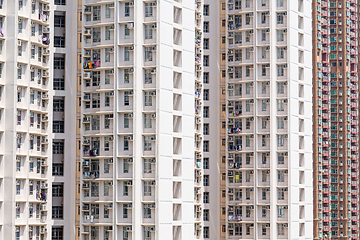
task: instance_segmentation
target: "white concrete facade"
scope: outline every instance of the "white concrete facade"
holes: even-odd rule
[[[193,238],[196,226],[194,215],[194,178],[194,165],[195,161],[196,153],[201,153],[201,118],[194,115],[194,102],[201,107],[200,97],[196,100],[194,94],[196,83],[201,83],[201,68],[195,68],[195,31],[201,31],[201,25],[196,29],[196,6],[200,12],[202,7],[187,1],[109,1],[83,0],[83,41],[82,102],[82,147],[80,239],[128,239],[188,239]],[[194,148],[195,136],[199,138],[199,146]],[[195,126],[199,129],[197,134],[193,134]],[[95,67],[87,66],[91,62],[95,62]],[[195,171],[201,172],[201,168]]]
[[[70,123],[75,112],[75,106],[71,103],[76,99],[71,90],[77,85],[72,80],[76,75],[76,69],[71,68],[71,62],[77,58],[72,52],[71,46],[75,46],[76,39],[68,37],[76,33],[76,29],[72,27],[72,10],[74,6],[71,1],[64,5],[59,1],[52,2],[43,0],[23,1],[1,1],[0,15],[1,21],[1,52],[0,56],[1,68],[1,128],[0,184],[0,239],[14,239],[18,240],[33,239],[53,239],[57,237],[68,239],[74,236],[75,212],[75,188],[74,184],[75,176],[72,171],[75,165],[72,159],[75,155],[75,126]],[[61,159],[51,153],[54,151],[53,143],[59,141],[63,142]],[[66,16],[61,17],[61,25],[55,15],[62,15],[66,12]],[[62,54],[59,61],[54,62],[55,55]]]
[[[311,50],[311,1],[278,1],[260,0],[234,1],[226,1],[227,89],[226,97],[227,101],[227,180],[226,239],[307,239],[312,239],[312,136],[311,132],[312,122],[311,116],[312,102],[311,90],[312,82]]]

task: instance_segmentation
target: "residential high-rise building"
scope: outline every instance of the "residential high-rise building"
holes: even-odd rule
[[[202,33],[202,1],[193,2],[183,1],[112,1],[82,0],[82,25],[81,48],[82,59],[81,90],[81,148],[80,203],[81,211],[79,220],[81,240],[92,239],[179,239],[200,238],[202,233],[201,217],[202,205],[202,104]]]
[[[72,51],[77,39],[70,37],[76,34],[76,29],[72,27],[72,22],[76,21],[74,8],[76,2],[61,0],[50,1],[44,0],[20,1],[0,1],[0,25],[1,99],[0,103],[1,113],[0,170],[0,239],[71,239],[75,236],[74,225],[75,221],[74,188],[75,175],[72,173],[76,163],[71,159],[75,157],[75,126],[72,121],[75,111],[73,90],[76,86],[74,80],[76,69],[71,67],[75,56]]]
[[[59,240],[66,239],[87,240],[278,239],[359,239],[358,100],[358,0],[192,0],[0,0],[0,239],[33,240]]]
[[[359,172],[358,137],[359,133],[358,122],[358,16],[358,1],[339,0],[341,1],[313,1],[313,90],[313,130],[314,136],[313,140],[314,198],[314,239],[336,238],[341,239],[359,239]]]
[[[311,62],[307,61],[311,56],[312,51],[311,12],[311,1],[230,0],[218,2],[205,1],[204,16],[204,102],[204,163],[207,155],[211,166],[216,169],[204,170],[205,175],[210,172],[210,179],[220,179],[220,183],[209,186],[210,203],[204,204],[204,210],[213,200],[218,207],[210,209],[217,217],[220,212],[220,230],[212,229],[213,233],[203,238],[220,239],[313,239],[312,210],[312,136],[311,132],[312,120],[312,94]],[[218,226],[219,216],[214,220]],[[211,44],[207,51],[206,44]],[[206,195],[207,187],[203,187]],[[205,146],[215,146],[207,149]]]

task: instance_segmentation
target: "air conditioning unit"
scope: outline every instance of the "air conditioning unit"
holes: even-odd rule
[[[254,192],[254,188],[250,188],[249,192],[250,190],[250,192]]]
[[[152,51],[156,51],[157,50],[156,46],[153,46],[151,49]]]
[[[266,229],[267,228],[270,228],[270,224],[265,224]]]
[[[129,73],[133,73],[134,72],[134,68],[127,69],[129,70]]]
[[[114,70],[112,68],[110,71],[109,69],[109,74],[114,74]]]
[[[148,206],[152,209],[156,209],[154,208],[156,207],[155,204],[150,204],[150,206]]]
[[[131,51],[135,50],[134,49],[134,46],[130,46],[129,49]]]
[[[151,114],[151,118],[156,118],[156,114],[154,113],[155,114]]]
[[[108,186],[113,186],[113,181],[109,181],[108,184]]]
[[[32,140],[34,139],[34,135],[30,135],[29,137],[31,141]]]
[[[89,72],[84,72],[84,73],[83,77],[86,78],[91,78],[91,73]]]
[[[157,26],[158,25],[155,24],[151,25],[151,28],[155,29]]]
[[[133,137],[131,136],[127,136],[127,140],[132,141],[133,139]]]
[[[153,186],[157,185],[156,184],[156,181],[150,181],[150,185]]]
[[[84,35],[91,35],[91,30],[84,30]]]
[[[134,114],[133,116],[133,113],[129,113],[128,116],[129,118],[133,118]]]
[[[153,91],[149,93],[151,94],[149,95],[153,95],[151,96],[156,95],[156,91]]]
[[[20,40],[18,40],[18,46],[21,46],[22,45],[22,41]]]
[[[134,28],[134,23],[127,23],[126,26],[126,28],[130,29]]]
[[[42,204],[41,207],[41,211],[44,211],[42,212],[47,211],[47,205],[46,204]]]
[[[89,188],[89,183],[87,182],[85,183],[83,183],[82,188],[86,188],[85,189]]]
[[[150,139],[151,141],[155,141],[156,140],[156,136],[151,136]]]
[[[134,6],[134,2],[129,2],[129,6]]]
[[[150,163],[156,163],[156,159],[154,158],[152,159],[150,159]]]
[[[132,185],[132,181],[125,181],[125,183],[124,181],[125,185],[131,186]]]
[[[47,228],[45,227],[41,227],[40,234],[46,234],[47,232]]]
[[[127,232],[132,231],[132,227],[131,226],[127,226],[129,227],[126,227],[126,231],[129,231]]]
[[[151,73],[154,74],[156,73],[156,68],[152,69],[151,68]]]
[[[133,163],[133,158],[127,158],[129,159],[125,159],[124,158],[125,162],[129,163]]]
[[[114,140],[113,137],[109,137],[108,139],[109,141],[113,141]]]

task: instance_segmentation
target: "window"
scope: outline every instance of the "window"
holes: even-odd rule
[[[204,123],[203,126],[203,134],[205,135],[209,135],[209,124],[208,123]]]
[[[111,49],[112,48],[105,48],[105,62],[110,62],[110,55],[111,51],[110,53]]]
[[[152,3],[145,3],[145,17],[152,17],[153,15],[153,10]]]
[[[282,153],[278,153],[278,164],[281,164],[279,165],[284,164],[284,154]]]
[[[146,25],[144,26],[145,28],[145,39],[152,39],[153,37],[153,30],[151,25]]]
[[[284,94],[285,92],[285,88],[286,82],[278,82],[277,85],[277,94]]]
[[[203,201],[203,203],[209,203],[209,192],[204,192]]]
[[[152,151],[152,140],[151,138],[153,137],[149,136],[144,136],[144,151]]]
[[[52,219],[63,219],[63,206],[52,206]]]
[[[60,27],[64,28],[65,26],[65,16],[63,16],[55,15],[54,18],[54,27]]]
[[[144,181],[143,184],[143,195],[146,196],[151,196],[151,188],[150,181]]]
[[[284,218],[285,216],[285,207],[283,206],[278,206],[278,218]]]
[[[93,21],[97,21],[101,20],[101,6],[93,6]]]
[[[64,100],[62,99],[54,99],[53,102],[53,111],[56,112],[64,112]]]
[[[152,119],[151,114],[144,114],[144,128],[152,128]]]
[[[209,107],[208,106],[204,106],[203,109],[203,117],[205,118],[209,118]]]
[[[64,121],[53,121],[53,133],[64,133]]]
[[[130,61],[130,47],[125,47],[124,50],[124,61]]]
[[[209,49],[209,39],[207,38],[202,39],[204,40],[203,48],[205,49]]]
[[[203,168],[205,169],[209,169],[209,158],[204,158],[203,161]]]
[[[111,7],[114,7],[114,4],[106,4],[105,8],[106,6],[105,13],[105,18],[110,18],[111,16]]]
[[[127,2],[126,1],[124,11],[124,15],[125,17],[129,17],[130,15],[130,4],[131,3]]]
[[[203,83],[209,83],[209,72],[204,72],[203,75]]]
[[[277,13],[277,24],[284,24],[284,13]]]
[[[129,114],[124,114],[124,123],[123,128],[129,128]]]
[[[152,47],[145,47],[145,62],[148,62],[153,61],[153,51]]]
[[[110,96],[111,92],[106,92],[105,95],[105,107],[109,107],[110,105]]]
[[[146,204],[142,205],[144,206],[143,208],[144,214],[144,218],[146,219],[151,218],[151,204]]]
[[[100,108],[100,93],[92,93],[92,108]]]
[[[203,151],[205,152],[209,152],[209,141],[204,141],[203,144]]]
[[[129,106],[129,96],[128,95],[124,95],[124,106]]]
[[[209,100],[209,89],[204,89],[204,100]]]
[[[129,141],[127,136],[124,136],[124,144],[123,149],[124,151],[128,151],[129,149]]]
[[[63,36],[54,36],[54,47],[66,48],[65,47],[65,37]]]
[[[54,78],[53,81],[53,90],[65,90],[64,87],[65,83],[63,78]]]
[[[52,240],[63,240],[63,228],[61,227],[53,227],[52,230]],[[58,1],[60,0],[55,0],[55,2]],[[65,5],[63,4],[57,4],[60,5]],[[62,0],[64,1],[66,0]]]
[[[209,16],[209,5],[204,5],[203,12],[204,16]]]
[[[283,170],[279,170],[281,171],[278,171],[278,182],[284,182],[285,178],[285,172]]]
[[[284,200],[285,198],[285,188],[278,188],[278,200]]]
[[[203,180],[203,185],[205,186],[209,186],[209,175],[204,175]]]
[[[279,117],[277,120],[277,128],[280,129],[284,129],[284,122],[285,118],[283,117]]]
[[[204,209],[203,216],[203,220],[205,221],[209,221],[209,209]]]
[[[101,28],[99,27],[97,28],[93,28],[93,32],[92,30],[93,34],[92,34],[93,36],[93,41],[94,43],[99,42],[101,42]]]
[[[147,106],[152,106],[152,96],[151,92],[144,92],[145,97],[144,98],[144,105]]]
[[[63,57],[54,57],[54,69],[64,69],[65,67],[65,58]]]
[[[203,32],[207,32],[205,33],[209,32],[209,22],[204,22],[203,27]]]
[[[278,224],[278,235],[284,235],[285,233],[285,229],[283,224]]]
[[[277,41],[279,42],[284,41],[284,30],[277,30]]]
[[[61,184],[53,184],[52,187],[52,197],[63,197],[63,185]]]
[[[53,150],[53,154],[63,154],[64,152],[64,143],[62,142],[53,142],[53,146],[52,144]]]
[[[204,57],[204,66],[207,67],[209,66],[209,57],[210,56],[206,55]]]
[[[284,59],[285,54],[284,53],[284,47],[280,47],[278,48],[277,49],[277,59]]]
[[[280,111],[284,111],[284,100],[277,100],[277,110]]]
[[[63,163],[53,163],[52,168],[52,176],[63,176]]]
[[[209,227],[204,227],[203,237],[206,238],[210,238],[210,234]]]
[[[278,135],[278,139],[277,144],[278,147],[283,147],[285,143],[285,136],[287,135]]]

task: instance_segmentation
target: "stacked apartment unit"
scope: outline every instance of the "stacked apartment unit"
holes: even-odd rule
[[[311,32],[309,28],[311,24],[311,2],[301,0],[291,1],[281,0],[277,1],[263,0],[228,0],[225,5],[226,11],[226,122],[227,126],[226,141],[226,188],[226,239],[312,239],[312,161],[311,130],[312,120],[311,115],[312,97],[311,64],[308,60],[311,56]]]
[[[201,133],[201,86],[202,79],[201,56],[202,41],[201,32],[201,1],[194,2],[168,1],[112,1],[82,0],[82,37],[81,122],[80,219],[80,239],[163,239],[171,237],[175,239],[188,239],[201,234],[201,167],[202,161],[201,150],[202,146]],[[195,40],[195,45],[187,44]]]
[[[313,61],[313,81],[314,85],[313,94],[313,125],[314,138],[313,142],[314,176],[314,239],[338,238],[343,239],[359,239],[359,200],[358,143],[359,139],[358,118],[358,14],[358,1],[323,1],[313,1]]]
[[[75,216],[71,213],[75,210],[72,199],[74,188],[74,176],[71,170],[75,166],[70,159],[75,156],[74,126],[70,123],[75,109],[72,105],[72,92],[73,84],[71,80],[75,71],[71,70],[72,55],[70,49],[74,42],[72,38],[66,38],[73,34],[71,26],[72,18],[72,4],[59,1],[31,0],[33,1],[0,1],[0,40],[1,84],[1,133],[0,184],[0,239],[68,239],[75,235],[73,228]]]

